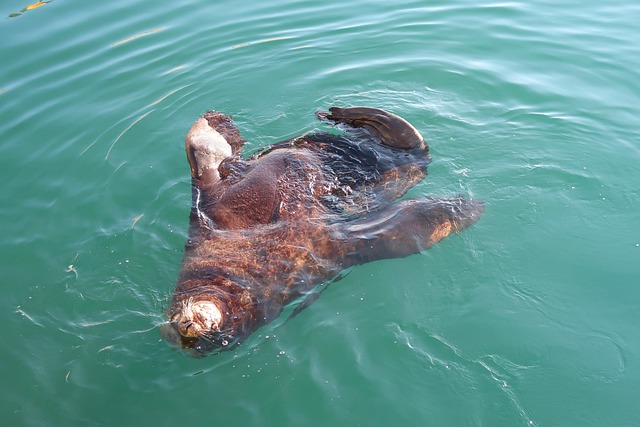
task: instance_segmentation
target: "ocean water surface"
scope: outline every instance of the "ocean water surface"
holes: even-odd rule
[[[224,425],[229,426],[640,426],[640,154],[640,3],[628,0],[606,2],[364,1],[335,2],[281,1],[88,2],[7,0],[0,5],[0,168],[1,332],[0,369],[0,426]],[[406,196],[461,194],[486,201],[486,213],[475,226],[419,255],[356,267],[292,321],[284,322],[290,309],[235,350],[201,359],[190,358],[161,339],[159,330],[178,272],[190,209],[190,181],[183,140],[194,119],[211,108],[231,114],[252,150],[312,130],[325,129],[313,112],[333,106],[366,105],[390,110],[411,122],[428,140],[433,158],[428,177]]]

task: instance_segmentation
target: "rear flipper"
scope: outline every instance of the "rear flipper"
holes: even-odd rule
[[[428,146],[419,132],[407,121],[396,115],[380,109],[365,107],[357,107],[347,108],[331,107],[328,112],[318,112],[317,115],[319,119],[348,125],[355,128],[364,128],[379,138],[382,144],[395,148],[408,149],[422,148],[426,151],[425,156],[428,155]]]
[[[405,120],[398,116],[380,109],[365,107],[342,108],[331,107],[328,112],[318,112],[317,115],[320,120],[343,125],[353,129],[360,129],[365,138],[346,138],[347,144],[339,144],[343,140],[331,135],[335,140],[335,144],[326,144],[323,150],[327,152],[336,152],[346,146],[350,146],[348,155],[339,157],[340,164],[331,166],[337,172],[348,166],[347,178],[353,177],[355,171],[362,171],[362,177],[353,181],[360,183],[360,188],[353,187],[354,193],[362,199],[345,200],[346,210],[356,214],[377,209],[400,197],[410,188],[427,175],[427,167],[431,160],[429,153],[428,146],[419,132]],[[307,135],[307,140],[326,138],[322,135]],[[339,178],[340,182],[348,183],[349,179]]]
[[[347,247],[346,265],[354,265],[382,259],[404,257],[427,249],[453,232],[458,232],[474,224],[481,216],[484,211],[483,201],[458,198],[444,199],[421,198],[399,202],[379,211],[344,224],[344,236]]]

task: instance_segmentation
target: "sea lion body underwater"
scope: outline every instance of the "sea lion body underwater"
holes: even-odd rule
[[[426,176],[430,160],[428,146],[418,131],[402,118],[385,111],[367,107],[335,108],[316,114],[320,120],[338,125],[347,132],[340,134],[320,132],[306,134],[273,145],[246,160],[239,156],[244,142],[230,117],[218,112],[206,112],[192,127],[186,138],[186,149],[192,176],[192,203],[189,232],[176,288],[168,310],[169,322],[163,326],[163,335],[173,342],[200,355],[237,344],[258,328],[276,318],[287,304],[305,295],[311,295],[319,284],[326,283],[351,266],[386,258],[405,257],[428,248],[452,232],[457,232],[475,223],[484,211],[483,202],[473,199],[424,197],[391,203]]]

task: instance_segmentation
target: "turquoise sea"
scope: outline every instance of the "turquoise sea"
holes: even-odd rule
[[[363,1],[106,1],[102,2],[6,0],[0,5],[0,261],[1,273],[0,426],[540,426],[640,426],[640,6],[639,2],[436,0]],[[409,120],[428,140],[433,158],[428,177],[406,195],[462,195],[486,200],[486,213],[475,226],[419,255],[358,266],[292,321],[284,322],[291,309],[234,350],[196,360],[162,340],[158,331],[176,280],[187,231],[190,197],[189,170],[182,143],[192,123],[206,110],[215,109],[232,115],[252,150],[312,130],[325,129],[313,112],[333,106],[365,105],[387,109]]]

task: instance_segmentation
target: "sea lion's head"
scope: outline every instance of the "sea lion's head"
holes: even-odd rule
[[[225,305],[218,300],[207,295],[200,295],[173,302],[168,312],[168,322],[162,325],[160,331],[162,336],[172,344],[185,350],[196,357],[201,357],[213,351],[230,347],[237,341],[236,334],[231,325],[226,325],[225,321],[228,313]]]
[[[225,277],[218,274],[215,268],[206,269],[200,266],[198,272],[206,277],[189,278],[180,280],[166,314],[168,321],[161,326],[160,333],[167,341],[197,357],[203,356],[209,353],[234,348],[252,329],[252,309],[254,301],[246,286],[241,284],[241,279]]]
[[[209,335],[220,331],[220,327],[223,319],[222,312],[216,303],[210,300],[196,300],[193,298],[189,298],[182,302],[171,318],[171,322],[175,324],[181,336],[187,338],[197,338],[205,335]]]

